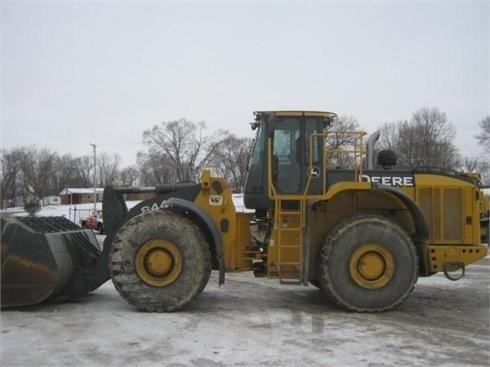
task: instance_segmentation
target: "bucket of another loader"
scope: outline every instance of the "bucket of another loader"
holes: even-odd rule
[[[48,300],[57,301],[64,301],[76,298],[94,289],[107,280],[108,276],[94,284],[93,268],[100,261],[102,253],[93,231],[82,229],[64,217],[12,217],[1,220],[1,304],[2,308],[34,305]]]

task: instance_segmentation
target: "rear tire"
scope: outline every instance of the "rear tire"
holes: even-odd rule
[[[340,307],[351,311],[364,312],[375,312],[384,311],[395,307],[405,300],[413,290],[417,279],[418,265],[416,250],[410,237],[399,225],[381,216],[367,215],[361,215],[347,220],[339,224],[324,240],[319,263],[319,283],[321,289]]]
[[[203,234],[197,226],[187,218],[175,213],[164,211],[153,211],[138,215],[123,225],[114,238],[109,256],[109,269],[112,280],[117,290],[126,301],[140,310],[154,312],[169,312],[181,309],[194,300],[204,289],[209,279],[211,272],[211,258],[208,245]]]

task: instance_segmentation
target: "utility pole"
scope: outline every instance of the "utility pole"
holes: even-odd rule
[[[91,147],[92,145],[94,156],[94,206],[93,215],[96,216],[97,214],[96,206],[97,198],[97,190],[96,169],[96,144],[90,143]]]

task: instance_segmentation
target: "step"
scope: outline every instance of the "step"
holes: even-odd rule
[[[279,280],[280,284],[289,285],[302,285],[303,283],[304,282],[300,279],[286,279],[280,278]]]
[[[301,213],[300,211],[283,211],[285,210],[281,211],[279,215],[281,216],[294,215],[298,216],[302,214]]]
[[[301,264],[297,262],[281,262],[280,265],[276,263],[276,268],[279,274],[285,275],[289,275],[291,274],[295,275],[301,273],[300,266],[301,268]]]

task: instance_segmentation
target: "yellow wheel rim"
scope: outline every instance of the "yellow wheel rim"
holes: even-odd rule
[[[378,289],[383,287],[393,278],[395,266],[392,255],[383,245],[370,243],[366,244],[363,244],[356,249],[350,258],[349,267],[351,278],[360,286],[367,289]]]
[[[171,242],[160,239],[153,239],[141,245],[136,254],[135,259],[135,266],[137,275],[146,283],[153,286],[160,287],[166,286],[174,282],[180,276],[182,269],[182,257],[178,248]]]

